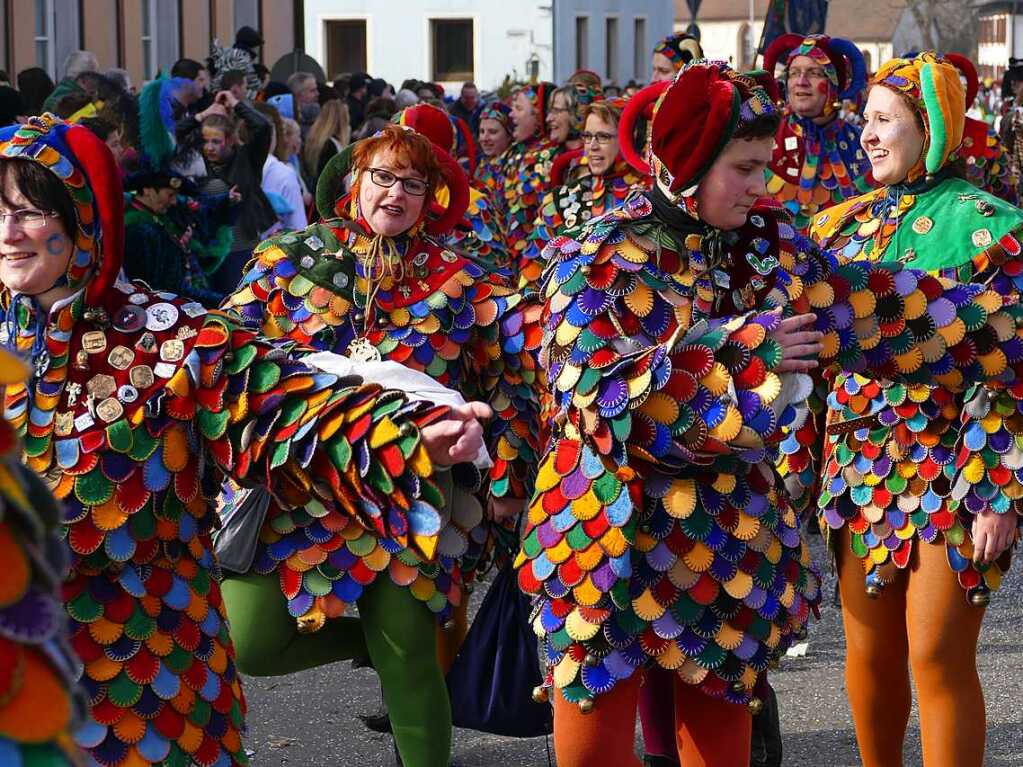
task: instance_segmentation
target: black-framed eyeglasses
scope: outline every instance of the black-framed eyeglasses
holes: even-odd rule
[[[51,211],[43,211],[35,209],[20,209],[9,212],[0,212],[0,227],[11,224],[20,229],[35,229],[42,228],[50,218],[59,218],[59,213]]]
[[[384,169],[376,168],[368,168],[370,177],[374,184],[383,188],[391,188],[395,183],[400,181],[403,189],[407,193],[414,196],[424,196],[428,190],[428,186],[427,182],[421,179],[412,177],[400,177],[391,172]]]
[[[605,145],[610,143],[615,138],[614,134],[606,132],[587,132],[585,131],[579,134],[584,145],[594,142],[600,145]]]

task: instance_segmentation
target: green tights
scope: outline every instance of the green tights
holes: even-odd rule
[[[380,678],[383,697],[387,705],[397,748],[406,767],[447,767],[450,758],[451,736],[451,713],[446,685],[437,661],[435,620],[429,609],[405,588],[395,586],[383,572],[357,602],[360,618],[345,617],[328,620],[318,633],[299,634],[295,619],[289,614],[276,576],[249,575],[225,575],[222,588],[239,670],[251,676],[278,676],[368,654]]]

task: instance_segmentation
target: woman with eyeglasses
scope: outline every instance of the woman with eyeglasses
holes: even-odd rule
[[[399,635],[366,635],[369,654],[379,674],[397,746],[406,767],[448,765],[450,745],[450,707],[437,656],[432,617],[450,630],[485,543],[484,511],[476,495],[486,498],[486,516],[503,519],[521,512],[531,491],[537,455],[534,351],[539,342],[538,306],[525,313],[520,295],[494,279],[487,269],[443,246],[443,239],[464,215],[470,197],[465,173],[443,149],[410,128],[389,124],[376,136],[361,140],[334,158],[321,175],[316,194],[321,222],[260,244],[240,290],[226,304],[269,334],[367,362],[393,361],[467,397],[490,402],[497,415],[488,427],[487,442],[494,464],[461,465],[444,477],[441,536],[433,557],[354,528],[323,528],[317,510],[271,504],[251,572],[225,580],[225,598],[236,633],[240,668],[259,674],[286,673],[260,635],[260,604],[286,605],[304,632],[339,631],[346,605],[358,599],[360,612],[390,609],[397,601],[379,605],[364,584],[403,593],[405,630]],[[398,643],[405,660],[400,664],[380,663],[380,642]],[[355,176],[351,193],[341,196],[340,187],[350,172]],[[447,206],[436,203],[441,187],[447,188]]]
[[[305,362],[309,352],[289,340],[265,338],[227,313],[206,311],[199,303],[118,279],[124,255],[124,196],[117,167],[108,147],[88,130],[45,115],[0,132],[0,343],[30,359],[33,374],[26,384],[7,384],[3,416],[24,441],[23,462],[47,482],[60,505],[68,563],[62,596],[89,714],[73,736],[90,761],[111,767],[199,764],[233,767],[249,763],[242,740],[246,711],[211,536],[216,524],[214,501],[225,478],[267,490],[288,507],[316,509],[318,531],[355,526],[428,557],[440,543],[439,491],[430,478],[434,461],[443,465],[475,455],[482,427],[470,423],[483,406],[458,408],[453,419],[434,407],[409,403],[402,393],[314,369]],[[302,669],[335,648],[345,637],[289,637],[280,657]],[[55,692],[20,724],[22,732],[56,722],[64,704]],[[258,631],[264,638],[295,624],[284,610],[261,610]],[[374,625],[378,631],[395,631],[392,615],[377,613]],[[384,602],[403,619],[414,598]],[[383,663],[404,664],[396,649]],[[5,552],[5,568],[15,560]]]
[[[551,173],[552,190],[545,196],[531,233],[522,268],[524,279],[532,283],[538,283],[544,264],[540,256],[545,245],[553,238],[604,214],[622,203],[632,190],[649,187],[649,179],[632,168],[619,151],[618,128],[623,102],[619,100],[598,100],[585,107],[583,130],[580,134],[581,149],[561,155],[553,165]]]

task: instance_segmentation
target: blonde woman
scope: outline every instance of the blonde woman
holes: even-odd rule
[[[350,143],[351,127],[348,106],[338,99],[331,99],[324,104],[306,139],[302,154],[302,170],[308,188],[314,188],[318,177],[328,161]]]

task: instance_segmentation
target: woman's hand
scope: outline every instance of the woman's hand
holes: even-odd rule
[[[471,402],[451,409],[444,419],[428,425],[421,430],[422,441],[432,462],[441,466],[473,461],[483,446],[483,428],[480,422],[489,418],[494,414],[490,407],[481,402]]]
[[[823,333],[809,329],[816,320],[816,315],[808,313],[782,319],[778,327],[770,333],[770,338],[778,344],[782,352],[782,361],[772,372],[781,373],[804,372],[818,367],[817,357],[823,349],[821,342]]]
[[[1011,546],[1015,539],[1018,520],[1018,516],[1015,512],[1000,513],[986,509],[975,516],[972,526],[972,535],[974,547],[973,561],[977,563],[984,564],[992,562]]]

